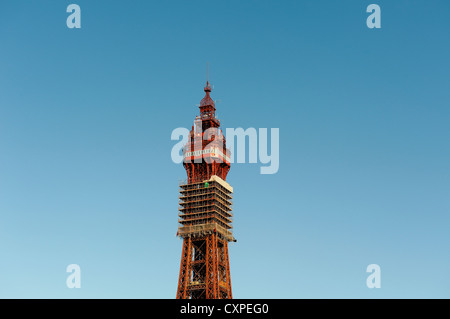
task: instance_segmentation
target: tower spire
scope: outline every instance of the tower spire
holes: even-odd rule
[[[211,87],[209,83],[209,62],[207,62],[207,80],[205,88],[204,86],[204,91],[206,92],[208,97],[209,97],[209,92],[213,91],[212,90]]]

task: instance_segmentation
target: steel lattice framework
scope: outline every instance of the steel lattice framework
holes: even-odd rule
[[[187,174],[187,182],[180,183],[179,210],[179,225],[177,235],[183,238],[182,252],[177,293],[177,299],[232,299],[228,243],[235,240],[232,234],[232,197],[233,189],[225,180],[230,167],[230,153],[226,146],[226,141],[220,129],[220,123],[215,114],[215,105],[210,96],[211,88],[207,80],[204,97],[200,103],[200,115],[196,117],[189,139],[183,150],[184,159],[183,164]]]

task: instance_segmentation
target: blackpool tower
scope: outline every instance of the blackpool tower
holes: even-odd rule
[[[210,96],[211,86],[207,80],[204,90],[206,94],[200,103],[200,115],[196,116],[189,138],[183,149],[183,165],[187,173],[187,181],[180,183],[179,208],[179,225],[177,235],[183,239],[177,294],[176,299],[232,299],[228,243],[235,240],[232,233],[232,199],[233,189],[225,180],[230,167],[230,152],[226,147],[226,141],[220,128],[220,123],[215,114],[215,104]]]

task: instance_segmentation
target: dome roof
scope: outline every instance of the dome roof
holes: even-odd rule
[[[209,93],[206,93],[205,97],[201,100],[200,105],[201,106],[215,106],[214,102],[209,95]]]

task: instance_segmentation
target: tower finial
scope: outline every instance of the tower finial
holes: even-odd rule
[[[205,88],[204,86],[204,91],[208,93],[209,92],[211,92],[211,87],[209,83],[209,62],[207,62],[207,82]]]

